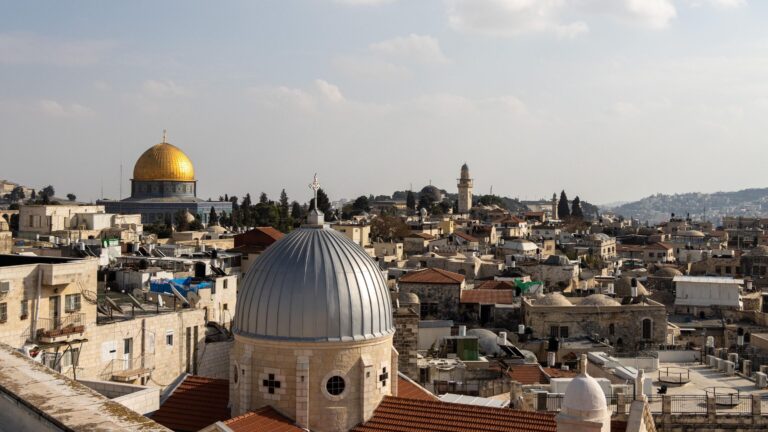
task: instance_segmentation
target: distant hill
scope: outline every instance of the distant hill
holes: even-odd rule
[[[724,216],[755,216],[768,214],[768,188],[756,188],[730,192],[700,193],[696,192],[670,195],[660,194],[653,195],[634,202],[630,202],[614,207],[601,206],[602,210],[610,210],[627,218],[636,218],[642,221],[657,222],[668,219],[672,213],[682,217],[688,214],[695,219],[706,219],[719,224]]]

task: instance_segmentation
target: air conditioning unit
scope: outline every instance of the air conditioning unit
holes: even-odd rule
[[[0,295],[8,294],[10,291],[10,281],[0,281]]]

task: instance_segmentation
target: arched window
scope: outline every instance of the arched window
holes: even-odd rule
[[[653,323],[651,319],[647,318],[642,320],[642,335],[643,339],[651,339],[652,337]]]
[[[609,335],[613,336],[615,333],[615,325],[612,323],[610,323],[609,326]]]

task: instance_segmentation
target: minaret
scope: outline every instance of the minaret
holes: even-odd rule
[[[551,200],[552,210],[552,219],[556,220],[560,219],[558,217],[558,198],[556,193],[553,193],[552,202]]]
[[[460,178],[458,180],[458,211],[460,214],[464,214],[468,213],[472,206],[472,197],[473,181],[469,176],[469,170],[467,165],[465,162],[461,168]]]

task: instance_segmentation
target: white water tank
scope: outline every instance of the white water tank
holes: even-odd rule
[[[728,376],[732,376],[735,375],[735,363],[731,361],[723,361],[724,365],[725,371]]]
[[[756,372],[755,375],[755,384],[756,388],[760,389],[765,388],[768,384],[768,375],[762,372]]]

